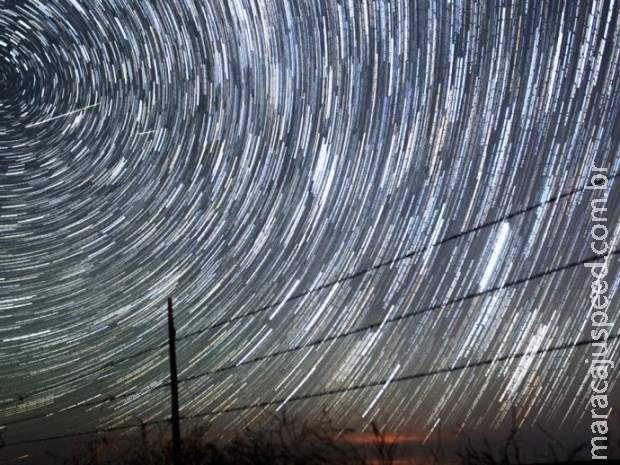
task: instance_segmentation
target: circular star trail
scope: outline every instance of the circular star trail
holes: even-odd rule
[[[588,189],[593,166],[606,168],[609,244],[616,251],[620,163],[620,8],[616,1],[533,2],[285,1],[0,1],[0,418],[6,443],[126,425],[138,418],[149,423],[169,417],[166,298],[174,298],[182,416],[208,420],[225,437],[268,412],[286,408],[311,419],[327,407],[333,416],[362,428],[375,418],[392,431],[414,431],[422,437],[457,423],[472,431],[491,432],[510,423],[513,406],[520,426],[589,431],[588,348],[589,328],[591,277],[583,263],[590,258],[591,201],[598,192]],[[617,255],[611,254],[608,281],[611,316],[618,287]],[[609,390],[620,389],[614,374]]]

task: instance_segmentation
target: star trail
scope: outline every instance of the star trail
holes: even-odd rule
[[[0,437],[10,446],[0,450],[2,460],[43,447],[48,438],[71,438],[97,431],[123,431],[140,423],[165,424],[170,413],[165,299],[174,299],[182,427],[206,420],[221,439],[283,408],[312,420],[327,409],[332,417],[365,432],[375,420],[389,431],[423,437],[458,426],[473,433],[493,435],[510,427],[512,415],[527,434],[543,427],[563,437],[590,440],[590,377],[588,370],[592,277],[585,263],[604,259],[591,250],[591,202],[602,194],[591,187],[594,166],[605,169],[609,320],[617,322],[620,186],[620,9],[619,1],[521,2],[299,0],[164,1],[0,0]],[[612,408],[620,407],[620,376],[611,368],[608,389]],[[618,325],[609,331],[610,358],[618,354]]]

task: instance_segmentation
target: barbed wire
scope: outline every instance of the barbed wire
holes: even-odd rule
[[[329,281],[321,285],[293,295],[264,306],[245,314],[215,323],[208,326],[177,337],[178,342],[197,336],[206,332],[266,311],[283,304],[322,290],[407,259],[438,246],[514,218],[549,204],[558,202],[563,199],[584,191],[589,184],[585,185],[566,192],[552,196],[545,200],[502,216],[496,219],[446,237],[434,243],[385,261],[349,274],[337,279]],[[24,395],[15,395],[13,400],[0,404],[0,408],[16,404],[21,404],[27,399],[40,395],[76,381],[89,377],[138,357],[166,348],[169,343],[165,342],[157,346],[150,347],[118,359],[111,360],[87,373],[74,376],[70,379],[48,386]],[[608,181],[620,176],[620,172],[609,176]],[[241,364],[251,363],[258,360],[252,359]],[[318,341],[311,345],[317,345]]]
[[[573,349],[595,342],[595,339],[586,339],[575,342],[569,342],[554,346],[531,351],[527,351],[484,359],[474,362],[468,362],[450,367],[446,367],[417,373],[362,383],[346,387],[327,390],[268,401],[202,412],[190,415],[183,415],[178,418],[183,421],[236,412],[259,408],[265,408],[290,402],[305,400],[339,394],[401,382],[407,381],[474,368],[526,357],[531,357],[562,350]],[[4,447],[9,447],[84,436],[134,429],[140,427],[151,426],[169,423],[171,419],[164,419],[140,423],[140,425],[123,425],[107,428],[95,429],[87,431],[48,436],[38,438],[5,443]],[[620,333],[608,336],[607,341],[614,340],[620,338]]]
[[[192,381],[218,373],[238,368],[245,365],[276,357],[303,349],[371,330],[378,328],[383,325],[407,319],[457,303],[496,292],[503,289],[521,284],[590,262],[594,262],[601,259],[601,255],[593,255],[584,259],[540,272],[525,278],[521,278],[513,281],[507,282],[502,285],[450,299],[445,302],[390,318],[380,323],[373,323],[350,331],[286,349],[250,359],[243,362],[222,367],[206,372],[179,379],[178,383],[184,383]],[[55,414],[86,407],[92,407],[138,395],[144,395],[171,386],[169,381],[147,389],[136,390],[106,397],[101,399],[80,403],[57,412],[42,414],[26,418],[4,423],[3,427],[15,425],[51,416]],[[620,253],[620,248],[608,253],[608,257]]]

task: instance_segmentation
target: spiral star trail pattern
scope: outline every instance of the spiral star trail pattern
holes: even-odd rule
[[[12,1],[0,0],[0,417],[6,442],[125,425],[136,417],[148,422],[168,418],[165,300],[171,295],[175,303],[182,416],[205,416],[224,437],[266,414],[284,407],[311,419],[324,410],[362,428],[375,418],[392,431],[417,431],[423,436],[458,423],[472,431],[489,432],[507,426],[513,406],[520,426],[589,431],[588,346],[569,346],[588,337],[590,274],[583,264],[590,256],[591,165],[608,168],[608,239],[614,251],[619,247],[617,222],[620,191],[613,176],[620,171],[620,18],[618,1],[531,2],[285,1]],[[617,316],[617,255],[610,256],[609,313]],[[614,373],[609,392],[619,390]]]

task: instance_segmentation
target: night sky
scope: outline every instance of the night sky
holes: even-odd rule
[[[221,439],[282,409],[312,420],[325,409],[341,423],[366,432],[371,421],[418,440],[460,427],[474,434],[495,436],[510,427],[513,412],[525,435],[551,431],[560,441],[590,440],[591,272],[583,263],[603,260],[591,249],[591,200],[605,196],[609,273],[606,277],[609,321],[618,321],[620,184],[620,5],[617,1],[517,2],[298,0],[52,0],[0,1],[0,437],[6,442],[1,461],[51,447],[52,442],[27,443],[37,439],[162,421],[170,417],[166,298],[174,302],[183,427],[207,420]],[[620,407],[620,374],[609,369],[609,405]],[[609,179],[604,189],[591,189],[594,164]],[[618,353],[618,324],[609,330],[610,357]]]

